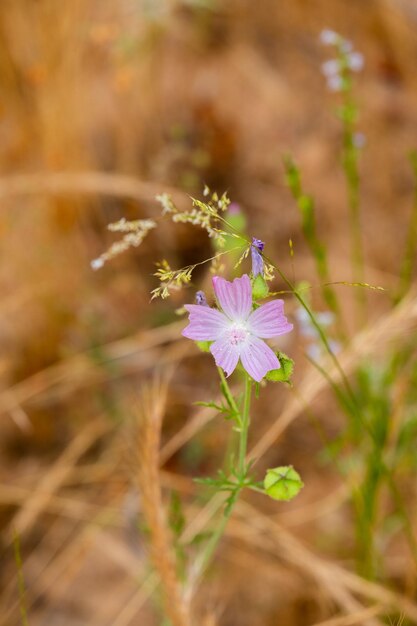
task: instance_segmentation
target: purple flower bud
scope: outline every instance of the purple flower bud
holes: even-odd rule
[[[252,239],[252,245],[255,246],[261,253],[263,250],[265,245],[263,241],[254,237]]]
[[[254,278],[258,275],[263,275],[264,262],[261,254],[259,254],[263,251],[265,243],[260,240],[256,238],[252,238],[251,252],[252,264],[252,273]]]
[[[200,290],[201,291],[196,292],[195,300],[197,305],[206,306],[206,307],[209,306],[207,303],[206,297],[204,292]]]

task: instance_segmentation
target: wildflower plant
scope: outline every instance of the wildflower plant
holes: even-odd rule
[[[326,79],[328,88],[332,91],[339,92],[346,91],[350,91],[353,73],[361,71],[364,65],[364,60],[363,55],[359,52],[354,50],[352,42],[346,39],[334,31],[329,30],[325,30],[321,32],[320,41],[325,45],[332,46],[336,52],[336,57],[326,61],[321,65],[322,72]]]
[[[284,312],[284,301],[275,297],[285,292],[272,292],[270,282],[278,277],[299,304],[294,316],[300,332],[306,341],[308,358],[326,380],[346,417],[345,429],[333,441],[324,441],[327,459],[335,462],[342,474],[350,472],[349,483],[357,533],[358,556],[362,554],[361,573],[369,578],[376,577],[376,548],[375,533],[381,488],[386,484],[406,534],[413,557],[417,565],[417,545],[395,476],[391,456],[399,453],[389,437],[389,419],[392,411],[389,387],[393,380],[393,367],[377,367],[370,363],[360,364],[350,380],[343,368],[339,353],[350,343],[335,285],[354,285],[359,293],[365,288],[380,289],[362,281],[364,275],[359,206],[359,153],[365,142],[357,127],[358,110],[352,95],[354,74],[363,68],[363,59],[350,42],[333,31],[327,30],[321,34],[321,43],[333,47],[336,55],[321,66],[329,88],[342,99],[337,112],[342,124],[343,139],[342,163],[347,183],[351,229],[353,282],[332,282],[327,248],[316,227],[316,202],[303,188],[299,167],[292,157],[286,156],[284,161],[287,184],[301,214],[301,228],[313,257],[325,310],[315,314],[308,293],[311,287],[305,283],[294,284],[266,255],[264,241],[248,236],[240,208],[229,200],[227,194],[220,195],[205,187],[202,199],[191,198],[191,208],[179,208],[168,194],[161,194],[157,199],[162,208],[162,215],[154,220],[121,221],[109,226],[111,231],[124,233],[123,238],[92,263],[97,270],[108,259],[139,243],[156,225],[156,219],[168,219],[202,229],[211,240],[214,256],[179,269],[173,269],[166,258],[159,261],[154,275],[160,283],[151,292],[152,299],[169,297],[173,291],[194,286],[194,269],[206,263],[212,274],[212,293],[194,288],[194,304],[184,304],[182,311],[189,316],[181,333],[214,362],[220,381],[221,400],[204,400],[198,404],[212,409],[231,423],[236,439],[234,447],[228,450],[223,468],[215,476],[196,479],[220,495],[223,513],[217,527],[209,535],[190,569],[195,582],[209,565],[239,496],[246,488],[278,501],[288,501],[295,497],[303,486],[300,474],[290,465],[269,468],[261,481],[255,474],[254,459],[247,458],[247,445],[253,407],[253,394],[257,396],[269,382],[280,382],[290,386],[294,361],[268,343],[294,330]],[[416,209],[414,207],[398,299],[404,296],[411,283],[412,261],[417,245]],[[398,371],[407,360],[394,354],[393,360]],[[363,297],[358,295],[358,311],[364,315]],[[417,158],[413,152],[412,165],[417,180]],[[231,377],[237,384],[229,387]],[[398,451],[404,440],[399,438]]]
[[[284,315],[284,302],[280,298],[263,302],[270,295],[267,281],[272,279],[273,264],[263,257],[264,243],[255,237],[249,240],[223,215],[229,204],[227,196],[219,197],[214,193],[207,204],[193,199],[193,212],[180,214],[166,196],[158,197],[175,221],[189,222],[204,229],[213,240],[217,252],[213,259],[208,259],[212,266],[224,255],[239,255],[235,270],[250,256],[252,264],[250,273],[244,273],[230,281],[220,275],[213,275],[212,282],[215,306],[210,306],[206,294],[200,290],[196,292],[194,304],[185,304],[184,308],[188,315],[188,324],[182,331],[183,336],[194,341],[199,349],[211,354],[217,367],[223,399],[222,403],[206,402],[198,403],[214,409],[234,424],[234,429],[238,434],[237,452],[232,451],[225,464],[229,471],[220,470],[216,476],[197,480],[218,492],[226,492],[224,518],[206,545],[197,562],[197,570],[201,573],[209,562],[239,495],[243,489],[249,488],[277,500],[289,500],[296,496],[303,485],[299,475],[290,465],[268,470],[264,480],[260,482],[253,477],[251,471],[252,463],[246,458],[250,419],[252,392],[269,381],[289,383],[293,369],[293,361],[281,352],[276,352],[267,344],[267,340],[289,333],[294,328]],[[156,273],[163,286],[153,291],[153,297],[170,295],[162,292],[167,280],[177,280],[185,276],[184,284],[190,281],[196,265],[171,273],[169,277]],[[236,372],[243,378],[244,395],[234,395],[227,380]],[[206,188],[206,196],[210,193]]]
[[[213,409],[233,424],[233,431],[237,433],[236,449],[228,450],[223,470],[219,470],[216,476],[196,479],[200,483],[224,495],[224,513],[217,528],[206,542],[192,568],[194,578],[200,576],[210,562],[240,493],[245,489],[250,489],[276,500],[288,501],[295,497],[303,486],[300,476],[290,464],[269,469],[262,480],[257,479],[252,472],[253,460],[247,459],[247,446],[251,415],[253,391],[258,395],[262,387],[271,382],[291,384],[294,362],[282,352],[275,350],[266,342],[291,332],[293,328],[284,313],[284,300],[270,297],[269,282],[274,279],[276,267],[264,254],[265,243],[256,237],[249,238],[245,233],[246,223],[239,206],[230,202],[227,194],[218,195],[205,186],[202,199],[191,198],[191,209],[179,208],[168,194],[161,194],[156,198],[162,208],[160,219],[170,219],[175,223],[187,224],[204,230],[211,241],[214,252],[212,257],[180,269],[173,269],[166,258],[158,262],[155,275],[160,284],[151,291],[151,299],[168,297],[175,291],[192,285],[195,267],[208,264],[212,275],[214,306],[209,305],[213,298],[199,289],[195,293],[195,303],[184,305],[183,309],[188,315],[188,323],[181,332],[183,336],[194,341],[199,349],[212,355],[220,381],[222,402],[205,401],[198,403]],[[132,223],[123,219],[109,226],[110,231],[125,233],[123,238],[91,264],[97,270],[108,260],[132,246],[138,245],[156,224],[156,220],[138,220]],[[243,382],[243,393],[232,391],[228,381],[231,376]],[[240,275],[231,280],[221,275],[222,271]],[[250,273],[241,269],[251,261]],[[222,263],[229,258],[233,265]]]

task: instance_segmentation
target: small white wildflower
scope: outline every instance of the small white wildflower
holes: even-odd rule
[[[325,45],[335,45],[339,43],[341,39],[340,35],[334,31],[330,29],[325,29],[321,31],[320,36],[320,41]]]
[[[96,271],[97,270],[103,267],[104,263],[104,260],[100,257],[93,260],[92,260],[90,264],[92,269]]]
[[[306,309],[300,307],[296,310],[295,315],[299,325],[300,333],[307,339],[308,343],[306,351],[309,357],[314,360],[319,360],[325,353],[324,348],[321,342],[319,332]],[[323,329],[330,327],[335,321],[335,317],[333,313],[329,311],[323,311],[325,312],[314,313],[315,322]],[[341,347],[339,343],[329,338],[329,346],[331,351],[335,354],[340,351]]]
[[[364,59],[363,55],[359,52],[352,52],[348,55],[347,59],[349,67],[352,71],[358,72],[362,70],[364,65]]]
[[[338,75],[340,71],[340,62],[336,59],[332,59],[325,62],[321,64],[322,73],[327,77]]]
[[[329,76],[327,79],[327,85],[330,91],[337,92],[342,90],[343,86],[343,80],[341,76],[339,75],[335,75],[333,76]]]

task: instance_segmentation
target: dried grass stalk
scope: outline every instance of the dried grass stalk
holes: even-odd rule
[[[165,612],[174,626],[190,626],[191,622],[189,608],[185,600],[178,577],[173,547],[164,511],[159,466],[160,462],[159,457],[161,426],[166,403],[167,386],[155,381],[150,385],[143,388],[141,396],[141,403],[137,410],[138,424],[138,483],[141,494],[141,508],[149,533],[151,560],[160,578],[164,599]]]
[[[10,197],[26,195],[70,195],[82,193],[96,195],[98,194],[124,198],[130,198],[146,202],[154,203],[156,194],[160,191],[160,185],[143,181],[131,176],[120,174],[105,173],[98,171],[66,171],[64,172],[42,172],[31,174],[20,174],[0,178],[0,198],[5,199]],[[188,197],[178,189],[164,186],[164,190],[172,196],[176,203],[182,205],[188,202]]]
[[[352,613],[352,608],[356,611],[358,607],[346,605],[345,600],[348,594],[360,596],[377,603],[387,611],[391,610],[400,611],[414,623],[417,623],[417,605],[402,594],[392,591],[380,584],[369,581],[354,573],[348,571],[339,565],[317,556],[301,543],[295,536],[282,526],[261,513],[248,503],[240,501],[235,509],[241,520],[234,519],[227,529],[227,533],[240,535],[247,541],[261,550],[266,550],[270,554],[276,551],[280,558],[294,565],[317,581],[347,613]],[[381,623],[369,617],[363,624]],[[247,518],[251,520],[250,526],[246,523]]]

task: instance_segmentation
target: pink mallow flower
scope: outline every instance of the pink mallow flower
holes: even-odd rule
[[[260,382],[268,371],[280,368],[280,363],[275,353],[263,340],[287,333],[293,329],[293,325],[288,322],[283,312],[284,300],[273,300],[252,311],[252,290],[249,276],[245,275],[230,282],[220,277],[213,277],[213,284],[216,297],[221,310],[201,305],[184,305],[189,314],[189,324],[182,332],[183,336],[196,341],[213,341],[210,350],[214,357],[217,366],[221,367],[229,377],[232,374],[240,360],[245,370],[255,381]]]

